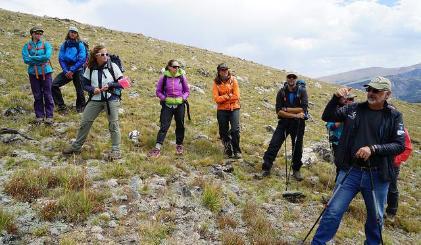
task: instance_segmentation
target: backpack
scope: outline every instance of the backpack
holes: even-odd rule
[[[395,156],[394,159],[394,165],[395,167],[399,167],[403,162],[407,161],[407,160],[412,152],[412,146],[411,141],[407,128],[404,128],[405,144],[405,150],[400,154]]]
[[[90,54],[89,51],[89,45],[86,41],[80,40],[76,46],[75,46],[77,50],[78,55],[80,51],[79,43],[80,43],[81,41],[84,46],[86,55],[85,60],[85,62],[83,66],[85,69],[88,63]],[[67,41],[65,41],[64,44],[64,49],[67,49],[68,47],[69,46]]]
[[[45,79],[44,67],[46,63],[50,63],[48,64],[52,67],[51,61],[49,60],[40,66],[42,66],[42,73],[44,81]],[[42,41],[41,47],[36,47],[35,50],[44,50],[44,55],[46,52],[45,47],[45,43],[46,42]],[[27,43],[27,47],[28,53],[33,49],[32,48],[31,42],[29,42]],[[39,79],[38,68],[37,70],[37,65],[34,65],[35,70],[36,78]]]
[[[191,120],[190,109],[189,103],[186,99],[184,103],[187,109],[187,115],[189,120]],[[165,90],[167,79],[168,77],[164,75],[163,76],[162,89],[163,93]],[[184,75],[181,75],[179,80],[180,84],[184,82]]]

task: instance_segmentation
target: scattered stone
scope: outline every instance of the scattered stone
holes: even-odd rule
[[[17,107],[14,107],[6,109],[4,113],[2,114],[7,117],[13,116],[17,116],[19,114],[25,114],[26,112],[24,108],[20,106],[15,106]]]
[[[266,131],[270,133],[274,133],[276,129],[276,127],[275,129],[272,125],[268,125],[266,126],[265,127]]]
[[[192,194],[189,188],[187,188],[189,187],[185,185],[181,187],[181,192],[184,197],[191,197],[192,195]]]
[[[108,180],[108,184],[107,182],[108,186],[109,186],[114,188],[118,186],[118,183],[116,179],[112,179]]]
[[[126,205],[123,205],[119,206],[117,211],[116,216],[119,220],[120,219],[127,215],[128,213],[127,207]]]
[[[91,229],[92,232],[95,233],[102,233],[103,231],[103,229],[99,226],[93,226]]]
[[[314,86],[317,88],[321,89],[322,87],[320,83],[319,82],[315,82]]]
[[[201,94],[205,94],[205,91],[201,88],[197,86],[193,85],[190,85],[190,90]]]
[[[133,197],[134,199],[138,199],[140,196],[139,189],[142,184],[142,179],[141,179],[137,176],[135,176],[131,178],[130,183],[130,187],[132,191]]]
[[[249,83],[249,81],[248,77],[246,77],[236,76],[237,80],[240,84],[243,83]]]
[[[5,85],[6,85],[7,82],[6,79],[0,78],[0,86]]]
[[[118,226],[118,224],[113,220],[109,222],[108,225],[110,228],[114,228]]]
[[[206,140],[210,140],[208,136],[203,134],[199,134],[193,137],[195,138],[192,139],[197,140],[203,140],[201,139]]]
[[[263,101],[262,103],[263,107],[265,107],[267,109],[271,110],[275,110],[275,105],[272,104],[266,101]]]
[[[203,68],[199,68],[198,70],[197,68],[197,73],[202,76],[206,77],[210,77],[211,76],[210,72],[206,70]]]
[[[129,97],[132,98],[136,98],[140,96],[138,92],[134,91],[130,91],[128,94]]]

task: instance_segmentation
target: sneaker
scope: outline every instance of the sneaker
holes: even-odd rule
[[[49,125],[53,125],[54,121],[53,122],[53,118],[46,118],[45,120],[45,124]]]
[[[303,180],[303,178],[301,174],[300,171],[295,171],[294,169],[292,176],[296,179],[294,180],[301,181]]]
[[[182,155],[184,150],[184,149],[183,145],[176,145],[176,154],[178,155]]]
[[[72,145],[69,146],[64,149],[63,148],[62,154],[66,155],[75,154],[80,154],[81,151],[79,150],[74,149]]]
[[[160,156],[160,149],[156,148],[153,148],[148,154],[147,156],[150,157],[156,158]]]
[[[242,159],[242,154],[237,152],[233,154],[235,155],[231,156],[235,159]]]

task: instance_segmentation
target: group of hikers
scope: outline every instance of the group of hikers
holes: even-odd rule
[[[387,199],[388,205],[388,216],[396,215],[398,201],[397,176],[399,172],[399,166],[410,154],[409,139],[405,130],[401,113],[387,102],[392,92],[391,82],[383,77],[374,77],[366,86],[367,98],[364,102],[356,103],[350,88],[339,88],[325,107],[322,117],[331,133],[329,139],[332,144],[335,165],[337,169],[335,187],[311,244],[324,244],[333,238],[338,228],[344,213],[357,193],[361,191],[367,211],[365,228],[366,244],[378,244],[382,242],[381,232],[384,219],[384,207]],[[96,45],[90,52],[81,40],[76,27],[69,27],[64,43],[60,46],[59,63],[63,71],[52,81],[52,67],[50,61],[52,46],[41,38],[45,30],[37,25],[30,30],[31,39],[22,49],[23,60],[28,66],[28,73],[34,100],[35,122],[40,123],[52,124],[54,107],[63,114],[68,111],[59,88],[72,80],[76,90],[76,111],[82,114],[79,130],[75,141],[63,150],[63,154],[80,153],[92,125],[100,112],[105,111],[107,115],[112,146],[109,156],[112,160],[121,158],[120,144],[121,138],[118,114],[124,77],[120,67],[111,60],[107,48],[102,45]],[[261,178],[270,177],[273,163],[284,141],[290,135],[292,146],[292,176],[298,181],[304,180],[300,170],[302,165],[303,141],[306,120],[308,116],[308,98],[305,82],[299,80],[296,74],[291,73],[286,75],[286,81],[276,96],[276,111],[278,123],[263,158]],[[190,92],[186,74],[177,60],[169,60],[156,85],[156,95],[161,103],[160,124],[155,145],[147,155],[151,158],[159,157],[168,130],[174,117],[176,125],[176,154],[180,155],[184,153],[183,143],[185,132],[184,120]],[[238,82],[226,63],[221,63],[216,68],[217,74],[213,82],[213,98],[217,105],[217,118],[224,157],[239,159],[243,156],[240,145],[240,91]],[[83,91],[88,91],[89,97],[86,103]],[[406,156],[399,155],[405,150]]]

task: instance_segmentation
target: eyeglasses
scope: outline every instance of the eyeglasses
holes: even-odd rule
[[[107,53],[97,53],[96,56],[109,56],[109,54]]]
[[[42,31],[33,32],[37,35],[43,35],[43,32]]]
[[[386,90],[381,90],[370,87],[367,87],[366,89],[366,93],[367,92],[377,93],[382,92]]]

